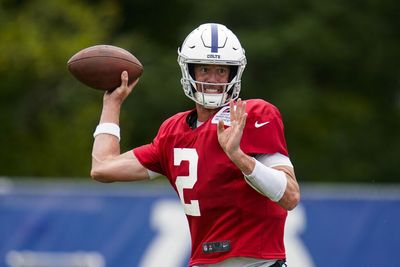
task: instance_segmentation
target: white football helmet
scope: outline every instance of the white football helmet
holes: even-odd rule
[[[235,34],[224,25],[213,23],[208,23],[201,25],[187,36],[182,45],[178,50],[178,62],[181,69],[182,75],[181,83],[186,96],[207,108],[214,109],[228,104],[231,99],[237,99],[239,95],[241,87],[241,77],[246,65],[246,61],[245,52]],[[194,64],[205,64],[226,65],[230,65],[230,75],[228,83],[204,83],[196,81],[194,75]],[[204,93],[202,88],[207,85],[222,86],[224,89],[222,93]]]

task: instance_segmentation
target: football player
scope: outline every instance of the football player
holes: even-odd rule
[[[129,86],[127,72],[121,74],[121,86],[105,94],[100,121],[94,133],[95,140],[93,147],[91,176],[96,180],[104,182],[146,180],[161,175],[166,176],[179,197],[188,220],[192,243],[190,266],[230,266],[285,266],[284,230],[287,211],[295,208],[300,198],[300,191],[288,153],[284,135],[284,127],[279,110],[272,104],[260,99],[240,100],[239,95],[241,88],[241,78],[246,65],[245,52],[235,34],[223,25],[214,23],[202,24],[189,34],[178,51],[178,61],[182,74],[181,82],[185,95],[195,102],[194,109],[176,114],[165,121],[161,126],[152,143],[141,146],[121,154],[119,143],[119,116],[121,105],[138,81]]]

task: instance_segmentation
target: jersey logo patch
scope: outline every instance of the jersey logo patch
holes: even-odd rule
[[[224,240],[226,241],[213,242],[203,243],[202,245],[203,249],[203,253],[209,253],[222,252],[226,252],[231,250],[231,242],[228,240]]]
[[[228,106],[226,106],[222,108],[216,113],[211,122],[213,124],[218,124],[219,120],[222,120],[224,123],[224,125],[229,126],[231,125],[230,116],[230,107]]]
[[[267,122],[259,123],[257,120],[255,123],[255,128],[259,128],[269,123],[271,122],[269,121],[265,121]]]

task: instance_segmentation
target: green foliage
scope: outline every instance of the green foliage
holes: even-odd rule
[[[339,1],[334,2],[311,0],[296,2],[284,0],[260,1],[157,1],[84,1],[62,0],[3,1],[0,5],[0,118],[3,126],[0,135],[0,175],[15,176],[63,176],[86,177],[89,171],[92,140],[91,134],[97,123],[101,107],[102,93],[85,87],[73,79],[66,69],[66,61],[78,50],[95,44],[106,43],[124,47],[137,56],[144,64],[144,73],[139,84],[125,104],[121,115],[123,151],[151,141],[162,121],[174,113],[191,108],[192,104],[184,95],[179,83],[180,71],[176,62],[176,49],[190,31],[203,22],[219,22],[225,24],[237,34],[246,50],[248,64],[243,79],[242,98],[262,98],[279,106],[284,119],[288,145],[299,181],[381,182],[398,182],[400,175],[397,165],[400,148],[400,49],[400,21],[398,17],[400,7],[395,0]]]
[[[103,1],[95,5],[79,1],[38,1],[3,2],[1,6],[0,47],[0,71],[1,87],[0,94],[1,100],[0,113],[2,123],[5,128],[0,135],[0,145],[2,149],[0,175],[42,176],[84,175],[88,170],[91,137],[87,134],[92,130],[98,107],[94,105],[94,96],[84,89],[79,90],[67,72],[66,63],[69,57],[77,51],[87,46],[104,42],[111,33],[119,11],[112,1]]]

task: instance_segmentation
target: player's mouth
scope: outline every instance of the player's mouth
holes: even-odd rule
[[[204,93],[211,94],[217,94],[222,93],[223,89],[215,88],[205,88],[204,91]]]
[[[201,93],[210,94],[221,94],[226,90],[227,84],[221,83],[200,83],[198,84],[197,85],[197,91]]]
[[[223,93],[226,87],[226,85],[225,84],[221,85],[213,84],[215,85],[208,84],[206,84],[202,86],[203,90],[203,93],[210,94],[219,94]]]

